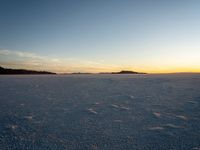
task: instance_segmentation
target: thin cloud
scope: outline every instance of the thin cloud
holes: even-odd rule
[[[31,58],[43,59],[44,57],[37,55],[33,53],[28,52],[18,51],[4,50],[0,50],[0,55],[7,55],[7,56],[11,55],[20,57]]]
[[[118,67],[114,65],[109,65],[102,62],[93,61],[89,60],[83,60],[76,58],[55,58],[47,56],[43,56],[33,53],[25,52],[21,51],[1,50],[0,51],[0,56],[4,59],[0,60],[0,64],[6,67],[16,68],[33,69],[42,70],[53,71],[58,73],[69,72],[101,72],[112,70],[110,69],[116,70]]]

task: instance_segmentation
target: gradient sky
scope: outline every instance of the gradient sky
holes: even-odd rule
[[[62,72],[92,72],[117,71],[124,69],[153,73],[174,72],[200,72],[200,0],[99,0],[8,0],[0,0],[0,65],[12,68],[22,68]]]

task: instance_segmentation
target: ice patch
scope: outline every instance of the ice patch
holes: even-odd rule
[[[123,121],[121,120],[114,120],[114,122],[118,122],[121,123]]]
[[[88,110],[89,112],[94,114],[98,114],[94,109],[90,108]]]
[[[33,116],[25,116],[24,118],[28,120],[32,120],[33,118]]]
[[[19,127],[16,125],[11,124],[7,126],[9,127],[8,128],[12,129],[13,130],[14,130]]]
[[[155,126],[157,127],[149,127],[148,130],[164,130],[164,128],[160,126]]]
[[[50,134],[46,135],[49,137],[47,138],[50,138],[56,141],[59,141],[60,143],[64,143],[66,142],[62,139],[54,135]]]
[[[120,108],[124,110],[129,110],[130,108],[122,106]]]
[[[198,102],[194,101],[188,101],[188,103],[195,104],[199,103]]]
[[[111,104],[111,107],[117,108],[125,110],[129,110],[130,108],[123,106],[119,106],[115,104]]]
[[[96,145],[91,145],[91,150],[98,150],[98,146]]]
[[[154,111],[153,115],[159,118],[160,116],[161,118],[161,113],[155,112]]]
[[[119,106],[114,104],[111,104],[111,106],[115,108],[119,108]]]
[[[191,149],[193,150],[200,150],[200,147],[195,147],[193,148]]]
[[[176,117],[181,119],[183,120],[187,120],[189,119],[185,116],[181,115],[177,115]]]
[[[175,129],[180,128],[181,128],[183,127],[172,124],[166,124],[163,126],[171,128],[177,128]]]

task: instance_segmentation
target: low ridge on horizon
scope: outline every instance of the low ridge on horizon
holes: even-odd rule
[[[17,74],[56,74],[56,73],[45,71],[40,71],[32,70],[22,69],[18,69],[4,68],[0,66],[0,75],[4,75]]]
[[[58,74],[56,73],[47,71],[27,70],[29,69],[17,69],[5,68],[1,66],[0,67],[0,74]],[[121,70],[123,71],[115,72],[102,72],[96,73],[95,74],[147,74],[147,73],[138,72],[134,71],[126,70]],[[93,74],[94,73],[84,72],[74,72],[70,73],[60,73],[63,74]]]
[[[95,73],[87,72],[79,72],[63,73],[57,73],[49,71],[42,71],[26,69],[18,69],[8,68],[0,66],[0,75],[18,74],[47,74],[68,75],[72,74],[75,75],[79,75],[96,74],[199,74],[200,72],[180,72],[164,73],[150,73],[140,72],[129,70],[124,70],[112,72],[99,72]]]

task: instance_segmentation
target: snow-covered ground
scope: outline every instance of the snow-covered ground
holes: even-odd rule
[[[24,149],[37,150],[44,150],[48,149],[55,150],[70,149],[115,150],[119,149],[142,150],[200,150],[200,74],[172,74],[170,75],[62,75],[33,75],[0,76],[0,150]]]

